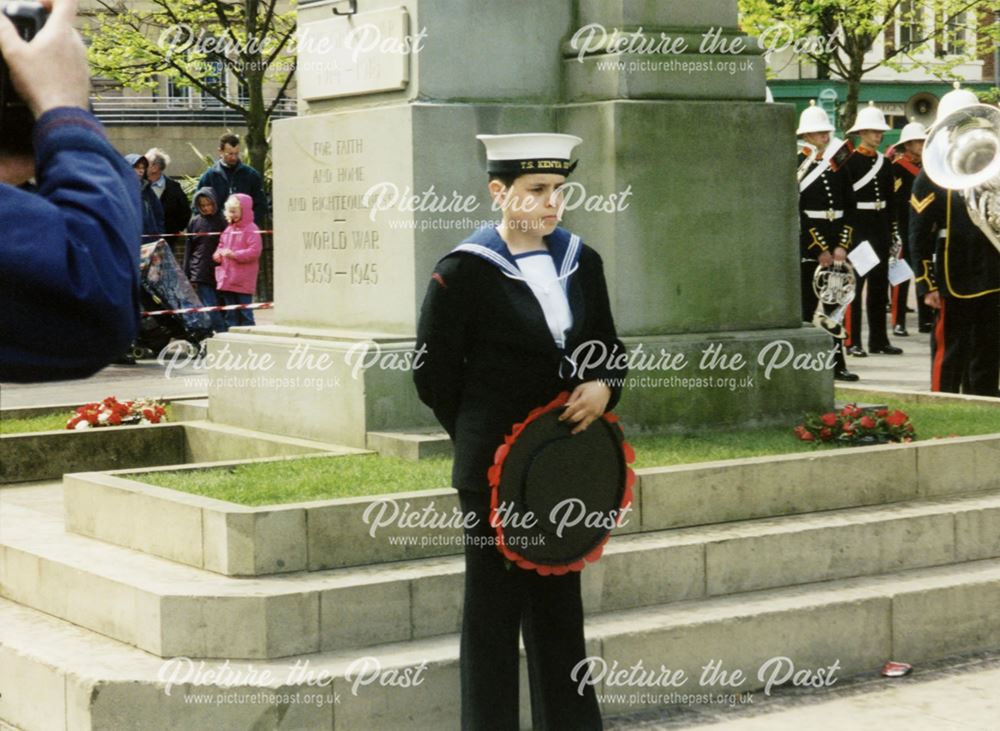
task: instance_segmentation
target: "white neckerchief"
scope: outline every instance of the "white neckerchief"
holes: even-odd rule
[[[565,281],[566,275],[561,276],[557,274],[552,256],[546,251],[540,251],[514,257],[524,278],[542,308],[550,332],[558,348],[565,347],[565,336],[572,325],[572,315],[564,286],[559,286]]]

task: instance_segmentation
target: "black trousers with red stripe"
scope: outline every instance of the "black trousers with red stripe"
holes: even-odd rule
[[[931,339],[931,355],[932,361],[931,390],[936,391],[988,396],[1000,396],[1000,375],[1000,292],[975,298],[964,299],[946,296],[941,297],[942,306],[938,313]]]
[[[857,279],[855,298],[849,308],[846,322],[848,330],[847,346],[861,345],[862,319],[862,289],[866,290],[864,300],[869,328],[868,349],[878,349],[890,344],[888,339],[886,309],[889,291],[887,257],[884,252],[878,251],[880,262],[863,277]]]
[[[891,295],[891,322],[894,327],[899,325],[906,329],[907,303],[911,283],[909,280],[891,289]],[[922,299],[917,297],[917,316],[918,326],[932,323],[935,316],[934,311],[924,303]]]
[[[594,686],[585,684],[581,693],[573,677],[574,668],[586,658],[580,572],[570,572],[561,576],[545,576],[507,564],[492,540],[497,534],[489,524],[489,493],[458,491],[463,514],[474,513],[478,519],[476,526],[466,529],[465,564],[465,590],[460,655],[463,731],[517,731],[520,727],[518,717],[519,675],[519,635],[523,631],[529,678],[533,729],[537,731],[599,731],[603,726]]]

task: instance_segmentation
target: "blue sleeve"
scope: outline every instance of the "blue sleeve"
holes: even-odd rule
[[[46,112],[35,124],[36,177],[39,190],[36,195],[0,183],[0,352],[0,381],[35,381],[80,378],[91,374],[125,352],[137,333],[139,314],[138,252],[142,217],[135,175],[121,155],[110,145],[98,120],[83,109],[61,108]]]

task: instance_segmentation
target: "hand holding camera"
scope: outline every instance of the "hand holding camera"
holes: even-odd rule
[[[77,0],[48,0],[42,3],[30,2],[5,2],[0,20],[0,53],[4,65],[9,72],[13,88],[36,119],[49,110],[60,107],[75,107],[87,109],[89,101],[89,76],[85,47],[73,24],[77,7]],[[9,101],[4,99],[5,112],[11,107]],[[45,13],[50,10],[52,14],[46,20]]]

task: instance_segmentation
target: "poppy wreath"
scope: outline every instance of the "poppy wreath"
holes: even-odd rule
[[[794,427],[794,432],[800,440],[816,444],[826,442],[846,446],[853,446],[894,442],[911,442],[916,438],[915,429],[908,415],[904,411],[884,408],[873,410],[865,410],[852,403],[839,410],[820,414],[808,414],[803,424]]]
[[[166,420],[165,405],[159,401],[135,400],[120,402],[113,395],[99,402],[86,404],[77,408],[66,424],[66,429],[73,430],[113,426],[142,424],[156,424]]]
[[[596,420],[583,432],[571,436],[571,425],[557,420],[570,395],[563,391],[547,405],[533,409],[522,422],[516,423],[495,452],[493,465],[487,471],[491,489],[490,520],[497,533],[497,547],[506,558],[522,569],[533,570],[542,575],[560,575],[582,571],[586,564],[599,559],[614,527],[620,526],[632,503],[635,474],[629,465],[635,461],[634,449],[627,442],[617,416],[609,412]]]

